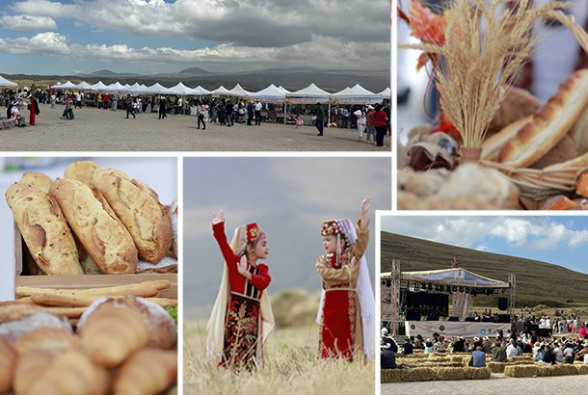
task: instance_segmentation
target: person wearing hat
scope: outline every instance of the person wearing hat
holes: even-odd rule
[[[317,321],[320,325],[319,346],[319,354],[321,358],[343,358],[349,361],[361,360],[366,356],[369,360],[373,355],[375,316],[375,299],[364,254],[369,240],[369,220],[368,215],[372,199],[368,196],[363,199],[360,208],[360,215],[355,229],[350,219],[323,222],[321,229],[323,240],[323,247],[326,253],[317,259],[316,268],[321,278],[323,287]]]
[[[396,361],[396,353],[390,349],[390,344],[382,340],[380,344],[381,356],[381,369],[394,369],[398,368]]]
[[[29,124],[33,127],[36,123],[36,118],[40,113],[39,105],[37,100],[31,95],[28,96],[29,103],[28,107],[30,116],[29,119]]]
[[[263,368],[263,352],[265,344],[274,327],[274,318],[266,289],[271,281],[268,266],[257,261],[267,258],[269,251],[266,234],[254,223],[239,226],[235,230],[232,242],[228,243],[224,228],[225,222],[224,212],[220,209],[213,219],[213,234],[219,246],[225,262],[221,285],[208,325],[207,352],[208,358],[213,362],[237,372],[244,370],[252,370],[256,367]]]
[[[465,352],[465,340],[463,336],[459,336],[457,340],[457,341],[454,342],[453,347],[453,351],[454,353],[458,353]]]

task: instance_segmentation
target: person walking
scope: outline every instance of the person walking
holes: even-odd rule
[[[200,128],[201,122],[203,126],[202,130],[206,130],[205,118],[206,106],[203,104],[201,104],[198,109],[198,129],[200,129]]]
[[[377,105],[375,109],[374,120],[376,131],[376,140],[377,146],[384,146],[384,138],[387,132],[387,127],[389,119],[386,114],[383,110],[381,105]]]
[[[159,109],[158,111],[160,120],[165,119],[166,115],[166,103],[167,105],[166,99],[165,97],[161,97],[159,103]]]
[[[262,105],[258,99],[257,102],[255,104],[255,124],[256,126],[260,126],[261,124],[261,113]]]
[[[324,110],[321,103],[317,102],[316,104],[317,108],[317,113],[316,118],[315,125],[319,133],[318,132],[317,136],[323,136],[324,128]]]

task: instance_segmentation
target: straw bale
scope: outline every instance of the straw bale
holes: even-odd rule
[[[489,367],[481,368],[469,367],[465,367],[464,370],[464,375],[466,380],[473,380],[490,379],[492,371]]]
[[[525,361],[532,360],[533,358],[532,354],[528,354],[524,355],[518,356],[513,356],[509,358],[508,357],[508,362]]]
[[[577,369],[577,374],[580,375],[588,375],[588,365],[586,364],[583,364],[579,365],[570,365],[573,366]]]
[[[464,368],[441,367],[442,368],[434,368],[436,375],[436,380],[464,380],[465,377]]]
[[[436,376],[435,371],[431,368],[413,368],[409,369],[397,369],[381,370],[381,383],[396,382],[405,382],[424,381],[428,381],[435,380]]]
[[[537,376],[538,367],[534,365],[514,365],[512,366],[507,366],[504,370],[504,374],[508,377],[533,377]]]
[[[487,365],[491,372],[494,373],[504,373],[505,369],[507,366],[507,364],[506,363],[496,362],[488,362]]]

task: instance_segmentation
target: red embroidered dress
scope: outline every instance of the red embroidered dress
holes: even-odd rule
[[[267,288],[271,281],[268,268],[265,264],[252,265],[248,262],[248,270],[251,274],[251,280],[247,279],[238,272],[237,263],[241,260],[232,250],[227,240],[224,229],[224,222],[213,225],[213,234],[220,248],[225,261],[228,274],[231,294],[228,303],[225,322],[223,354],[220,366],[229,367],[239,370],[244,368],[250,370],[257,365],[256,358],[258,347],[261,347],[260,302],[263,290]]]
[[[359,269],[359,262],[367,247],[369,239],[369,230],[362,230],[357,226],[357,241],[343,252],[340,261],[334,253],[331,257],[324,256],[319,257],[316,264],[317,270],[321,276],[325,292],[319,342],[319,354],[321,358],[328,358],[333,357],[346,359],[351,362],[358,353],[362,355],[363,337],[362,324],[356,288]],[[349,268],[349,263],[355,255],[357,263],[354,269]]]

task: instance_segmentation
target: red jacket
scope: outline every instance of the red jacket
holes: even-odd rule
[[[382,110],[375,112],[374,117],[375,125],[376,127],[380,127],[387,126],[387,124],[388,122],[386,113]]]
[[[229,277],[231,292],[255,299],[260,300],[263,292],[269,285],[271,281],[271,277],[267,265],[261,263],[254,266],[250,263],[247,264],[248,270],[251,274],[251,280],[248,280],[238,272],[237,264],[240,260],[240,257],[236,256],[228,243],[224,229],[224,222],[213,225],[213,234],[220,248],[226,263]]]

